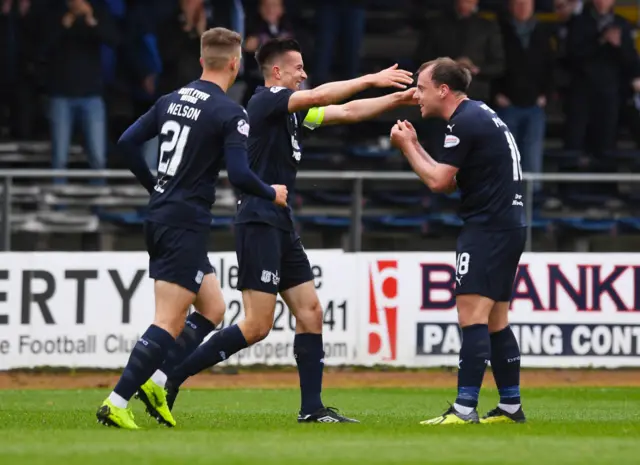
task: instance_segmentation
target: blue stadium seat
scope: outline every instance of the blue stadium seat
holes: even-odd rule
[[[531,222],[531,228],[534,230],[546,230],[554,226],[554,220],[546,218],[534,217]]]
[[[352,196],[351,192],[326,191],[318,190],[306,190],[304,191],[299,191],[299,194],[306,198],[318,201],[324,204],[333,205],[350,205],[352,201]]]
[[[386,158],[398,156],[398,151],[395,149],[382,149],[376,146],[364,145],[354,145],[346,148],[346,153],[351,156],[362,158]]]
[[[451,213],[436,213],[428,216],[432,222],[437,222],[443,226],[459,228],[457,227],[462,227],[463,222],[457,214]]]
[[[407,206],[416,206],[425,205],[425,201],[427,201],[429,196],[429,192],[424,190],[417,191],[400,191],[396,192],[378,191],[371,192],[371,198],[378,203],[387,204]]]
[[[323,227],[340,228],[348,228],[351,223],[351,219],[348,217],[333,217],[318,215],[302,215],[297,217],[297,219],[300,223]]]
[[[214,216],[211,222],[211,227],[215,229],[226,229],[230,228],[233,224],[233,221],[234,217],[232,216]]]
[[[569,193],[562,199],[568,204],[577,207],[606,207],[608,203],[620,200],[619,196],[602,193],[603,194],[593,193],[588,193]]]
[[[608,219],[571,218],[561,218],[556,222],[562,227],[582,232],[613,232],[616,228],[617,224],[616,220]]]
[[[98,214],[99,220],[107,222],[122,225],[142,225],[144,221],[144,215],[137,211],[131,212],[132,211],[124,212],[104,211],[100,211]]]
[[[428,216],[423,215],[419,216],[407,216],[386,215],[377,218],[380,225],[398,228],[410,228],[423,227],[428,221]]]
[[[628,218],[622,218],[618,220],[619,228],[621,233],[636,233],[640,232],[640,218],[636,217],[630,217]]]
[[[304,153],[304,159],[306,160],[319,161],[323,161],[327,160],[331,158],[331,154],[327,152],[323,151],[309,150],[305,150]]]

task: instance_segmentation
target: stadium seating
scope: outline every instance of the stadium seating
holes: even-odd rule
[[[11,226],[15,236],[25,232],[42,233],[57,232],[98,233],[139,232],[144,216],[147,193],[132,178],[125,180],[110,180],[103,186],[94,186],[84,182],[70,181],[66,186],[54,186],[50,179],[18,179],[13,181]],[[586,186],[568,183],[547,184],[534,198],[532,225],[534,236],[574,235],[579,236],[637,234],[640,230],[640,186],[618,183]],[[364,242],[369,234],[386,235],[406,241],[407,245],[423,237],[450,236],[462,224],[455,214],[459,193],[449,196],[431,194],[416,178],[412,181],[365,181],[362,202]],[[401,155],[387,143],[390,127],[399,118],[416,121],[419,117],[416,109],[407,107],[381,116],[374,121],[347,127],[320,128],[304,139],[303,170],[341,171],[348,170],[409,171],[409,167]],[[343,180],[317,180],[303,179],[299,183],[294,204],[297,221],[307,234],[316,230],[340,235],[348,233],[352,225],[353,192],[351,183]],[[412,60],[419,33],[407,26],[406,13],[379,7],[368,12],[366,34],[362,51],[362,72],[375,71],[395,62],[408,67],[416,67]],[[621,131],[620,150],[598,165],[583,159],[580,154],[562,149],[563,115],[557,105],[550,105],[544,161],[546,172],[574,172],[604,169],[616,172],[637,172],[640,167],[640,153],[625,130]],[[47,168],[50,163],[49,142],[0,143],[0,168]],[[235,202],[230,190],[221,188],[212,228],[222,233],[231,233]],[[87,167],[81,147],[73,144],[70,155],[70,168]],[[314,12],[305,7],[302,11],[303,18],[310,22]],[[120,168],[116,154],[110,156],[110,168]],[[491,9],[502,2],[483,2],[483,7]],[[369,91],[364,96],[378,95],[383,91]],[[435,8],[439,1],[424,2]]]

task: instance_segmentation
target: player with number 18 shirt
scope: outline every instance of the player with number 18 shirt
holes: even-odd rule
[[[464,223],[458,238],[456,250],[456,302],[462,334],[458,379],[458,395],[453,406],[440,416],[422,423],[430,425],[471,423],[524,422],[525,417],[521,407],[519,386],[520,354],[516,340],[508,324],[508,313],[514,279],[526,240],[526,226],[519,150],[509,129],[488,105],[469,99],[466,94],[472,75],[463,65],[448,58],[441,58],[424,64],[420,69],[415,98],[420,107],[422,117],[434,116],[447,120],[447,130],[442,141],[444,148],[440,161],[434,160],[417,141],[417,135],[411,123],[398,121],[391,131],[391,142],[401,150],[424,183],[434,192],[450,192],[458,188],[462,191],[459,215]],[[481,385],[486,365],[490,360],[500,395],[499,406],[480,419],[476,410]]]

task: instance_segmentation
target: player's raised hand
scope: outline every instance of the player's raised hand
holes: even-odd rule
[[[272,185],[276,193],[276,196],[273,202],[277,205],[283,207],[287,207],[287,199],[288,191],[286,185]]]
[[[399,122],[401,128],[404,133],[405,131],[405,137],[412,143],[417,143],[418,138],[417,133],[417,132],[412,124],[408,120],[404,120],[406,121]]]
[[[403,91],[399,91],[394,94],[398,96],[400,104],[405,105],[416,105],[417,103],[414,97],[415,96],[416,88],[411,88]]]
[[[397,64],[394,65],[377,73],[371,75],[371,86],[380,88],[387,87],[393,87],[402,89],[406,89],[408,85],[413,83],[412,73],[408,71],[399,69]]]
[[[414,143],[417,139],[417,134],[415,130],[411,124],[407,121],[401,122],[399,119],[396,124],[392,128],[390,136],[391,144],[398,149],[402,150],[409,145]]]

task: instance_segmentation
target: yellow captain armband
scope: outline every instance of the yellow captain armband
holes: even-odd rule
[[[303,122],[303,126],[311,130],[315,129],[321,125],[323,121],[325,112],[325,107],[314,107],[309,109],[307,113]]]

